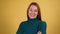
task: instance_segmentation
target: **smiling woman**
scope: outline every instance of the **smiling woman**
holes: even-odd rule
[[[41,20],[41,14],[39,6],[36,2],[32,2],[29,6],[27,10],[27,16],[28,20],[27,21],[23,21],[19,26],[18,30],[17,30],[16,34],[46,34],[46,22]]]
[[[18,34],[19,33],[25,34],[26,33],[26,34],[29,34],[29,33],[31,34],[31,33],[35,33],[36,34],[38,31],[41,32],[39,33],[40,34],[40,33],[44,33],[45,31],[48,32],[46,34],[60,34],[60,0],[26,0],[24,1],[24,0],[2,0],[0,1],[0,7],[1,9],[0,9],[0,34],[16,34],[17,33]],[[34,10],[32,10],[32,13],[31,13],[32,6],[34,7],[37,7],[36,5],[32,5],[30,6],[30,4],[31,2],[37,2],[41,11],[39,11],[37,12],[37,10],[34,9]],[[46,30],[44,25],[44,30],[42,29],[42,26],[40,31],[40,25],[38,25],[38,23],[41,23],[42,24],[41,22],[45,21],[47,23],[47,31]],[[39,18],[40,16],[38,18],[36,21],[35,18],[36,17],[37,13],[40,13],[41,16],[41,21],[40,18]],[[37,28],[35,24],[37,23],[38,27]],[[27,9],[28,11],[26,11],[26,8],[29,8],[29,10]],[[32,20],[34,16],[34,20]],[[28,5],[31,7],[28,7]],[[36,11],[35,13],[34,10]],[[29,15],[27,13],[29,13]],[[30,15],[30,13],[32,14]],[[26,22],[25,20],[27,20]],[[21,21],[23,21],[22,23]],[[26,16],[26,15],[28,15]],[[25,24],[27,24],[25,25]],[[22,26],[20,27],[20,26]],[[34,30],[36,30],[34,31]],[[35,32],[35,31],[37,31]],[[41,12],[41,13],[40,12]],[[34,14],[34,15],[33,15]],[[35,15],[36,14],[36,15]],[[39,14],[38,14],[39,15]],[[29,16],[30,15],[30,16]],[[27,18],[26,17],[27,17]],[[28,19],[28,20],[27,20]],[[19,24],[20,24],[20,25]]]

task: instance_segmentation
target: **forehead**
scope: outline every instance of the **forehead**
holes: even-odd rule
[[[37,9],[37,6],[36,5],[32,5],[31,4],[30,9]]]

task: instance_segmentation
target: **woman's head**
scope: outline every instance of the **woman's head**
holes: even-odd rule
[[[39,5],[35,2],[32,2],[29,6],[27,10],[27,18],[30,19],[28,18],[32,19],[37,18],[40,20],[41,20],[41,16],[40,9]]]

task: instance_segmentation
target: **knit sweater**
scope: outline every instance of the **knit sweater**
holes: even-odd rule
[[[47,26],[45,21],[42,21],[36,18],[34,19],[28,19],[27,21],[23,21],[19,26],[18,30],[17,30],[16,34],[37,34],[38,31],[42,32],[42,34],[46,34],[46,26]]]

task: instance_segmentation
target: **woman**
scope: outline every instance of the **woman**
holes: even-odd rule
[[[46,34],[46,22],[45,22],[41,20],[41,16],[40,9],[37,3],[36,2],[32,2],[29,6],[27,10],[27,16],[28,20],[27,21],[23,21],[20,25],[17,32],[15,33],[18,34]]]

